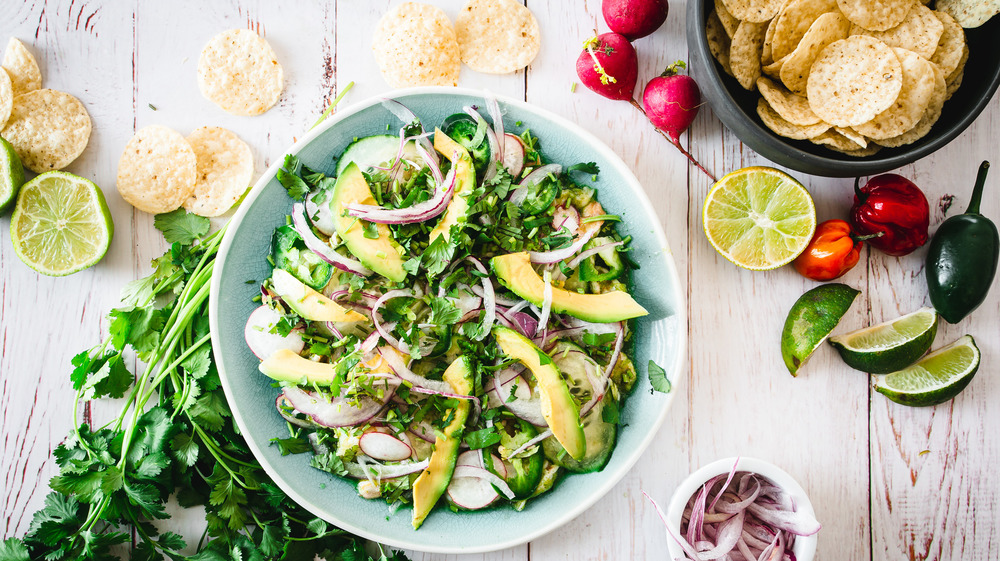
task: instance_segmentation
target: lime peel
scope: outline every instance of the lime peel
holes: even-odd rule
[[[972,336],[965,335],[954,342],[931,353],[912,366],[879,378],[875,384],[875,390],[897,403],[912,406],[932,406],[951,400],[967,387],[978,370],[981,354]]]
[[[926,307],[896,319],[849,333],[829,338],[829,343],[838,350],[842,359],[851,367],[865,372],[881,374],[898,371],[914,363],[929,350],[936,335],[938,322],[937,313],[931,308]]]
[[[816,349],[822,344],[836,327],[861,292],[842,283],[830,283],[818,286],[804,293],[792,306],[785,321],[781,337],[781,352],[783,360],[791,375],[795,377]]]

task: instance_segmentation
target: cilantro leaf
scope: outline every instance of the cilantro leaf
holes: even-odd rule
[[[586,174],[595,175],[599,174],[600,170],[599,166],[594,162],[586,162],[582,163],[579,163],[572,165],[567,168],[567,172],[579,171]]]
[[[30,557],[27,548],[21,540],[17,538],[12,537],[0,542],[0,559],[7,561],[30,561]]]
[[[500,435],[493,426],[470,432],[465,434],[464,439],[465,443],[469,445],[470,449],[474,450],[484,448],[499,443],[501,439]]]
[[[183,207],[171,212],[158,214],[154,218],[154,226],[161,231],[168,243],[179,243],[187,245],[204,236],[208,233],[212,222],[207,218],[188,213]]]
[[[605,422],[613,425],[618,424],[620,416],[619,406],[617,402],[612,399],[604,400],[602,407],[602,420]]]
[[[446,298],[442,297],[431,297],[430,304],[432,312],[428,322],[436,325],[443,326],[452,325],[458,322],[462,315],[460,309],[452,302]]]
[[[658,365],[652,360],[650,360],[648,366],[648,374],[649,380],[652,386],[652,390],[663,393],[669,393],[672,389],[671,383],[667,377],[664,369]]]
[[[278,446],[282,456],[293,454],[300,454],[311,450],[312,448],[308,441],[302,438],[291,437],[289,438],[272,438],[270,442]]]
[[[276,176],[280,184],[284,187],[291,198],[296,201],[303,201],[310,190],[305,181],[297,175],[300,164],[298,158],[290,154],[286,155],[283,163],[283,167],[278,170]]]
[[[198,458],[199,450],[199,446],[189,434],[183,433],[178,433],[172,438],[170,448],[172,454],[176,460],[186,467],[190,467],[194,465]]]

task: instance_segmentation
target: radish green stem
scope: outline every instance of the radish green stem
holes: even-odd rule
[[[675,140],[659,128],[654,127],[654,129],[678,149],[685,157],[714,182],[717,181],[716,177],[711,173],[692,155]],[[632,99],[629,102],[645,116],[646,113],[642,106],[636,100]]]

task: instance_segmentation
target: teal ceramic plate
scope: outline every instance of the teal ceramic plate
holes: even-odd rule
[[[293,203],[275,177],[281,158],[260,179],[236,213],[223,240],[212,280],[210,313],[213,348],[223,384],[237,423],[263,468],[291,498],[320,517],[352,533],[396,547],[439,553],[470,553],[503,549],[530,541],[573,519],[603,497],[638,460],[661,427],[674,394],[651,393],[645,366],[652,359],[665,368],[675,388],[681,374],[686,346],[686,322],[683,292],[663,230],[644,191],[626,164],[599,140],[571,122],[520,101],[499,98],[507,131],[528,128],[539,137],[546,158],[560,164],[594,161],[601,167],[597,185],[604,208],[623,217],[619,231],[633,236],[631,258],[640,264],[632,294],[651,314],[636,321],[633,357],[641,376],[620,417],[625,425],[609,463],[601,472],[563,477],[554,490],[530,502],[522,513],[509,508],[457,513],[438,507],[417,532],[411,528],[409,507],[392,514],[382,500],[369,501],[358,497],[353,483],[309,467],[309,454],[282,457],[270,438],[287,435],[285,424],[273,406],[277,392],[257,369],[259,362],[244,343],[243,327],[255,304],[259,281],[271,274],[267,260],[273,228],[284,223]],[[387,123],[394,129],[402,124],[375,98],[339,111],[289,149],[311,168],[333,173],[333,159],[356,137],[385,133]],[[449,88],[423,88],[397,92],[394,97],[410,109],[430,127],[467,105],[483,105],[481,92]]]

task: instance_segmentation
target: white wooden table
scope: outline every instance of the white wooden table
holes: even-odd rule
[[[631,473],[589,511],[548,536],[511,550],[460,559],[664,559],[667,537],[640,490],[664,502],[684,475],[711,460],[739,454],[767,459],[789,471],[805,487],[824,527],[819,536],[819,559],[996,559],[1000,541],[1000,479],[995,466],[1000,459],[1000,290],[961,325],[941,324],[938,345],[970,332],[984,355],[974,382],[956,400],[933,408],[909,409],[890,402],[871,390],[868,376],[848,368],[824,345],[799,379],[790,378],[780,360],[778,340],[785,312],[801,293],[815,285],[788,268],[760,274],[738,269],[716,254],[701,232],[700,209],[710,184],[627,103],[608,101],[579,86],[573,93],[574,62],[583,40],[604,26],[598,1],[528,0],[544,32],[541,53],[527,71],[505,76],[482,75],[463,67],[460,84],[523,99],[571,119],[605,140],[634,170],[657,208],[688,291],[689,367],[665,427]],[[113,2],[5,0],[0,11],[0,43],[13,34],[29,45],[41,65],[44,86],[68,91],[83,100],[95,124],[89,147],[68,170],[92,179],[104,189],[117,228],[110,252],[98,266],[64,279],[36,275],[14,256],[9,237],[9,214],[0,220],[0,391],[2,406],[0,457],[3,537],[24,534],[57,469],[51,451],[71,430],[70,357],[100,341],[107,311],[116,304],[124,283],[147,274],[148,262],[166,248],[149,215],[131,209],[114,187],[118,155],[136,128],[159,122],[185,134],[200,125],[221,125],[238,133],[253,148],[259,174],[306,129],[346,83],[356,82],[345,104],[387,91],[371,55],[370,38],[379,17],[397,0],[203,2],[198,0]],[[279,104],[261,117],[230,117],[199,95],[194,74],[200,49],[211,36],[225,29],[249,27],[266,36],[285,67],[286,87]],[[980,160],[1000,161],[1000,105],[995,98],[982,116],[960,137],[937,153],[899,171],[922,187],[932,205],[932,232],[945,216],[939,201],[954,194],[950,215],[964,210]],[[928,304],[923,269],[924,250],[899,259],[866,250],[861,263],[843,279],[863,293],[841,324],[847,330],[893,318]],[[684,142],[716,174],[768,162],[741,144],[705,107]],[[683,2],[674,2],[666,26],[638,43],[641,85],[672,61],[687,58]],[[820,220],[845,217],[852,200],[851,181],[797,175],[815,196]],[[984,198],[983,213],[1000,221],[1000,171],[995,171]],[[117,407],[104,402],[82,412],[89,420],[101,422]],[[454,17],[462,0],[432,0]],[[190,516],[175,523],[192,526],[199,522]],[[413,559],[439,559],[443,556],[414,554]]]

